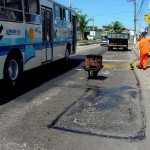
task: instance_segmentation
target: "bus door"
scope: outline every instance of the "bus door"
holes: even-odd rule
[[[73,38],[72,45],[72,54],[75,54],[76,50],[76,20],[75,16],[72,16],[72,18],[73,30],[72,37],[73,35],[72,40]]]
[[[49,9],[42,7],[42,26],[43,38],[44,50],[42,52],[42,61],[43,63],[49,61],[53,60],[52,59],[52,11],[53,10]]]

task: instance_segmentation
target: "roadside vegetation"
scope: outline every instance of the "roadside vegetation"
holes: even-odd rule
[[[92,18],[87,18],[87,14],[83,14],[81,10],[77,9],[75,9],[76,13],[76,18],[77,16],[78,23],[77,28],[78,26],[78,31],[82,32],[81,33],[81,42],[84,38],[84,30],[85,30],[87,26],[90,21],[94,21],[93,20]]]
[[[88,26],[87,26],[90,21],[93,21],[93,18],[88,18],[87,14],[83,14],[82,11],[76,8],[75,10],[77,19],[77,28],[80,33],[80,40],[77,41],[77,45],[81,46],[83,45],[87,45],[91,44],[100,43],[101,39],[89,40],[88,38],[88,41],[86,36],[88,35],[85,36],[85,33],[84,33]],[[103,30],[104,34],[106,32],[117,32],[115,31],[121,32],[127,30],[122,24],[121,22],[117,21],[113,22],[111,24],[103,26]]]
[[[88,45],[93,44],[100,43],[100,39],[97,39],[93,40],[78,40],[77,43],[78,46]]]
[[[111,32],[115,32],[119,30],[121,31],[128,30],[125,28],[124,27],[121,22],[117,21],[116,21],[114,22],[113,22],[110,24],[106,26],[104,26],[105,30]]]

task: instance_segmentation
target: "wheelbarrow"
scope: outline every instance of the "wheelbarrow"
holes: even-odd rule
[[[97,78],[98,72],[103,68],[102,61],[102,56],[100,55],[86,55],[85,61],[85,65],[81,67],[83,67],[83,68],[87,73],[87,79],[93,78]]]

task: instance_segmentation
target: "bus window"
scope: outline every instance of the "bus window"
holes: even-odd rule
[[[70,22],[70,11],[68,10],[65,11],[66,17],[67,26],[66,24],[67,28],[69,28]]]
[[[40,10],[39,4],[39,0],[28,0],[30,1],[24,0],[24,4],[25,18],[26,22],[36,24],[40,24],[40,16],[39,15],[40,11],[39,8]]]
[[[47,10],[46,15],[46,26],[47,36],[46,34],[47,41],[50,41],[51,39],[51,11]]]
[[[7,14],[6,13],[7,10],[3,8],[0,8],[0,19],[7,20],[8,18]]]
[[[0,6],[4,6],[4,1],[2,0],[0,0]]]
[[[42,21],[42,39],[44,42],[46,38],[45,37],[45,18],[44,20],[45,16],[45,10],[43,9],[41,9],[41,13]]]
[[[66,21],[66,12],[64,8],[63,11],[63,20]]]
[[[60,19],[60,11],[59,7],[55,5],[54,8],[54,15],[55,19]]]
[[[72,21],[71,18],[72,20],[71,14],[71,10],[69,14],[70,16],[70,22],[72,22]]]
[[[7,7],[20,10],[22,9],[22,5],[21,0],[6,0],[5,5]]]
[[[54,23],[55,21],[55,26],[60,27],[62,27],[63,23],[62,19],[63,21],[63,11],[61,7],[56,5],[54,5],[54,16],[55,20]]]
[[[63,25],[63,10],[60,6],[60,27],[64,26]]]
[[[26,0],[24,0],[24,10],[25,12],[29,12],[28,1]]]
[[[66,13],[66,9],[64,7],[63,12],[63,27],[66,28],[67,28],[67,21],[66,17],[67,17]]]
[[[23,21],[23,12],[19,10],[23,9],[22,8],[22,4],[21,0],[13,1],[15,0],[9,0],[3,1],[5,0],[0,0],[0,6],[4,6],[1,8],[0,9],[0,19],[4,20],[17,21]],[[13,9],[13,10],[11,9],[12,7]]]
[[[30,9],[30,13],[35,14],[39,14],[39,11],[38,0],[30,0],[29,3],[30,8],[29,6]]]
[[[63,18],[62,8],[60,6],[59,10],[60,8],[60,20],[64,19]]]
[[[39,12],[39,1],[37,0],[28,0],[30,1],[24,0],[25,13],[26,12],[28,12],[32,14],[39,14],[40,10]]]
[[[70,19],[69,10],[66,10],[66,21],[69,21]]]

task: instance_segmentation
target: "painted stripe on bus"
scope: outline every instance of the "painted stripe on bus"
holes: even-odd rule
[[[54,47],[65,46],[66,45],[68,41],[57,41],[53,42],[53,47],[51,42],[47,43],[35,44],[31,45],[33,46],[35,51],[42,50],[46,48],[50,48]],[[22,52],[25,52],[25,45],[9,46],[8,44],[7,42],[8,47],[7,45],[7,47],[0,47],[0,56],[7,55],[8,54],[10,50],[17,48],[18,49]]]

